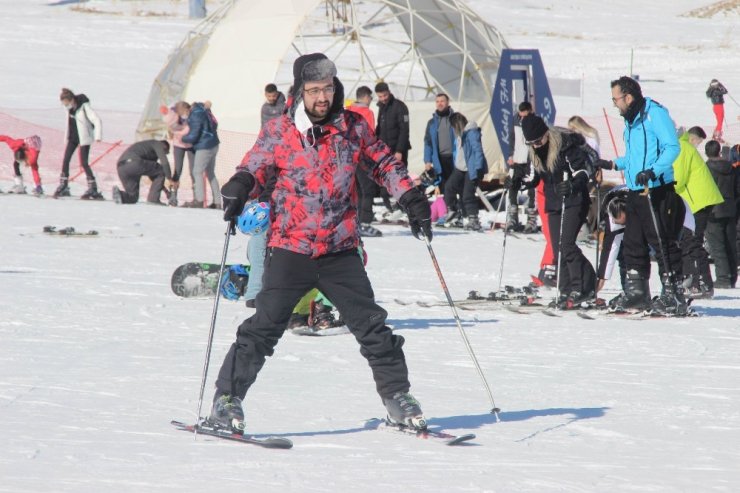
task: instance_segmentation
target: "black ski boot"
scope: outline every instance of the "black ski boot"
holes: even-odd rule
[[[538,219],[537,221],[538,213],[536,208],[526,208],[527,218],[527,222],[523,230],[523,233],[528,234],[533,234],[539,232]]]
[[[509,232],[516,232],[521,230],[521,226],[519,222],[518,215],[519,210],[517,205],[509,205],[507,208],[507,213],[506,230]]]
[[[368,223],[361,223],[359,228],[359,232],[361,237],[381,237],[383,236],[382,232]]]
[[[584,303],[588,303],[594,301],[595,296],[592,290],[587,293],[582,293],[578,291],[571,291],[559,307],[560,309],[565,310],[572,310],[582,308]]]
[[[648,280],[643,274],[635,270],[628,270],[626,275],[624,292],[613,299],[609,301],[609,311],[614,312],[641,311],[650,308],[651,303]]]
[[[71,197],[69,186],[68,188],[68,177],[61,174],[60,179],[60,183],[53,195],[54,198],[65,197]]]
[[[235,433],[241,434],[245,428],[244,414],[241,399],[227,394],[221,394],[217,393],[214,400],[210,416],[207,419],[208,423],[215,427],[229,430]]]
[[[336,319],[333,312],[333,307],[329,305],[325,305],[321,302],[312,302],[308,323],[309,326],[319,330],[340,326],[345,324],[340,319]]]
[[[683,289],[679,284],[674,273],[670,273],[662,275],[662,288],[661,295],[655,298],[652,303],[652,312],[658,315],[669,316],[686,316],[689,310],[688,305],[683,294]]]
[[[479,220],[479,217],[476,215],[472,216],[469,216],[465,225],[464,224],[464,229],[467,230],[475,231],[479,231],[483,228],[482,227]]]
[[[298,313],[292,313],[287,326],[287,330],[292,330],[298,328],[307,327],[309,322],[309,315],[306,315]]]
[[[96,182],[95,177],[87,180],[88,185],[88,189],[80,198],[84,200],[104,200],[104,198],[100,192],[98,191]]]
[[[408,392],[399,392],[388,398],[383,397],[382,401],[387,410],[387,422],[392,425],[409,427],[419,430],[424,430],[427,426],[426,420],[423,415],[419,402]]]

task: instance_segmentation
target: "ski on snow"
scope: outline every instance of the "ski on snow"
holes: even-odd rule
[[[286,438],[278,437],[274,437],[258,438],[254,436],[235,433],[229,430],[221,429],[210,426],[203,423],[199,425],[190,425],[174,420],[170,423],[180,430],[198,434],[216,437],[248,444],[256,445],[264,448],[285,449],[290,449],[293,445],[292,441]]]
[[[455,446],[467,442],[476,438],[476,435],[471,433],[460,435],[455,435],[439,430],[430,430],[432,429],[418,430],[405,426],[389,424],[385,419],[372,418],[366,422],[366,428],[375,429],[419,438],[437,442],[449,446]]]

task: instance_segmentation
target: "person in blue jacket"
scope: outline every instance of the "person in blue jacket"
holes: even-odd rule
[[[448,95],[440,92],[435,99],[435,111],[427,123],[424,136],[424,152],[425,172],[434,173],[435,195],[444,194],[446,183],[453,171],[455,158],[455,148],[454,144],[455,136],[450,119],[455,112],[450,105]],[[450,207],[445,198],[445,204],[449,212],[446,218],[446,222],[449,226],[461,218],[460,211]]]
[[[473,120],[469,122],[463,114],[457,112],[450,115],[450,124],[454,133],[453,145],[455,149],[454,167],[447,181],[444,192],[444,201],[448,207],[454,209],[458,201],[458,194],[461,198],[463,209],[467,215],[464,227],[471,230],[479,231],[481,227],[478,215],[479,210],[476,189],[479,182],[488,171],[488,165],[483,151],[481,139],[481,130]]]
[[[626,206],[629,219],[626,225],[624,236],[624,255],[627,272],[624,294],[615,305],[615,310],[638,309],[650,309],[658,313],[672,315],[686,315],[687,306],[680,283],[682,276],[682,258],[679,240],[685,213],[685,205],[675,190],[675,182],[673,164],[681,151],[674,124],[666,108],[650,98],[643,96],[639,83],[630,77],[624,76],[611,82],[612,101],[625,121],[624,133],[625,155],[617,158],[614,162],[599,160],[599,168],[623,170],[626,184],[629,189]],[[656,252],[662,284],[662,294],[651,303],[649,287],[650,265],[649,247]]]
[[[217,128],[218,124],[211,110],[211,103],[207,101],[203,103],[196,102],[189,108],[182,107],[178,110],[181,118],[186,118],[190,131],[181,138],[184,143],[191,144],[195,153],[193,169],[194,183],[194,197],[192,201],[185,203],[182,207],[197,208],[203,208],[205,204],[205,189],[203,181],[204,173],[209,183],[212,193],[212,203],[209,208],[221,209],[221,202],[220,186],[215,174],[216,158],[219,148],[220,141],[218,137]]]

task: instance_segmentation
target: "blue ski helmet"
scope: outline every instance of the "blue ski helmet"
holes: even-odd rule
[[[270,220],[270,208],[268,203],[264,202],[251,202],[246,205],[237,221],[237,226],[242,233],[249,235],[255,235],[266,231]]]

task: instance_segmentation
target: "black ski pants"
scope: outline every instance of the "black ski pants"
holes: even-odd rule
[[[88,180],[93,180],[94,176],[91,168],[88,163],[89,161],[90,145],[83,146],[79,146],[79,158],[80,164],[84,171]],[[68,140],[63,159],[61,176],[65,177],[69,177],[70,162],[74,152],[77,148],[79,144]]]
[[[375,196],[378,194],[380,187],[363,169],[358,169],[356,175],[356,184],[358,191],[359,198],[358,203],[358,213],[360,224],[371,224],[374,220],[373,205]]]
[[[714,218],[710,217],[706,231],[706,237],[711,254],[715,264],[715,273],[717,281],[734,286],[736,285],[738,274],[738,262],[736,246],[736,217]]]
[[[564,208],[564,216],[560,210],[548,212],[548,217],[553,253],[557,260],[560,251],[560,263],[558,285],[561,293],[567,295],[574,291],[584,294],[595,292],[596,282],[596,275],[593,267],[576,243],[579,231],[585,222],[588,211],[589,205],[586,203],[579,206]],[[561,217],[563,222],[561,232]]]
[[[360,353],[366,358],[371,369],[378,393],[383,397],[391,397],[398,392],[407,392],[410,387],[403,349],[404,338],[394,334],[385,323],[387,312],[375,303],[374,294],[359,254],[356,248],[315,258],[278,248],[269,248],[266,258],[262,289],[256,297],[257,312],[238,327],[236,341],[227,353],[216,382],[217,394],[225,393],[244,398],[265,362],[266,356],[272,356],[274,349],[285,330],[293,309],[299,300],[312,288],[318,288],[336,307],[360,346]]]
[[[684,227],[681,239],[683,276],[687,276],[691,275],[693,279],[692,285],[698,288],[700,276],[710,289],[713,285],[709,262],[708,254],[704,247],[705,234],[713,206],[708,206],[694,213],[695,225],[694,232]]]
[[[118,163],[117,171],[125,190],[121,191],[121,195],[122,203],[136,203],[139,198],[140,179],[144,176],[148,177],[152,180],[147,199],[148,202],[159,202],[162,190],[164,189],[165,177],[162,167],[158,162],[138,159],[127,159]]]
[[[627,196],[626,208],[627,220],[625,227],[623,247],[627,270],[635,269],[647,279],[650,272],[650,246],[655,251],[658,261],[659,271],[663,276],[667,262],[669,271],[675,273],[677,281],[681,279],[682,269],[682,253],[679,244],[685,213],[685,207],[683,201],[675,191],[673,183],[650,189],[650,196],[658,228],[656,232],[647,196],[642,195],[643,192],[630,190]]]
[[[462,171],[455,168],[447,180],[444,189],[444,201],[448,210],[457,210],[460,203],[460,209],[464,216],[468,217],[473,216],[477,216],[479,211],[478,202],[476,191],[478,184],[477,180],[471,180],[468,171]],[[459,195],[462,200],[457,200]]]

